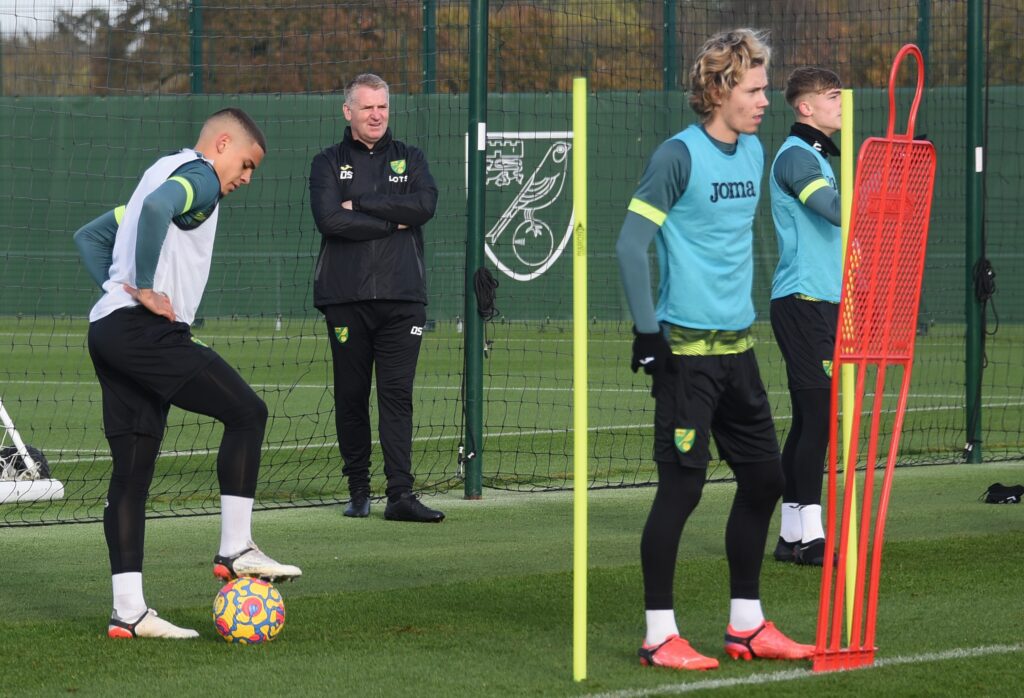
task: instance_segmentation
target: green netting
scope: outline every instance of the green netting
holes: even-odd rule
[[[78,259],[70,236],[83,223],[126,200],[146,166],[163,153],[191,144],[204,117],[223,106],[241,105],[264,127],[271,149],[252,185],[224,202],[213,268],[196,333],[225,356],[266,398],[271,412],[259,492],[261,507],[315,505],[347,498],[334,433],[329,354],[323,321],[311,305],[311,272],[320,241],[308,208],[307,177],[312,155],[341,136],[341,88],[356,72],[376,71],[392,84],[392,128],[398,137],[425,149],[441,193],[437,217],[428,226],[429,321],[416,386],[414,455],[419,487],[461,488],[463,427],[467,187],[486,187],[485,262],[496,276],[498,317],[485,328],[483,485],[516,489],[563,488],[572,482],[572,360],[570,227],[572,186],[563,153],[572,147],[570,83],[577,74],[589,78],[590,476],[593,487],[649,484],[652,407],[643,379],[628,372],[630,320],[619,285],[614,243],[635,183],[656,145],[694,120],[683,93],[689,63],[706,36],[720,29],[746,25],[772,30],[772,106],[759,135],[771,155],[786,136],[791,117],[778,90],[792,68],[810,63],[831,67],[855,92],[856,142],[885,131],[888,66],[902,43],[920,42],[928,58],[928,85],[917,128],[936,143],[939,164],[913,385],[901,450],[902,465],[960,460],[965,439],[965,180],[975,157],[965,149],[966,3],[938,2],[747,2],[505,2],[489,7],[486,163],[483,182],[468,182],[469,4],[464,2],[280,3],[256,8],[241,2],[97,3],[60,14],[16,0],[0,7],[0,396],[28,442],[42,449],[67,492],[61,503],[4,505],[2,521],[11,524],[96,520],[105,495],[110,460],[101,430],[99,393],[85,347],[86,316],[96,292]],[[1024,96],[1016,5],[992,2],[987,106],[986,253],[998,272],[998,293],[989,308],[988,337],[983,388],[984,458],[1022,457],[1022,446],[1024,257],[1015,246],[1022,154],[1017,123]],[[173,411],[150,503],[154,516],[206,513],[217,507],[214,461],[220,430],[211,421]],[[758,355],[782,438],[790,423],[783,365],[767,324],[768,288],[777,256],[766,195],[754,230]],[[551,200],[526,201],[520,196],[530,181],[554,177]],[[715,461],[712,476],[728,477],[728,469]]]

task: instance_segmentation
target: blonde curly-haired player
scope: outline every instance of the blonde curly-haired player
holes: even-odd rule
[[[690,72],[690,103],[700,120],[663,143],[654,153],[631,201],[617,244],[622,279],[635,326],[632,367],[651,375],[655,404],[654,455],[660,480],[641,541],[647,633],[639,654],[641,663],[678,669],[714,669],[718,659],[701,654],[680,636],[674,609],[673,585],[678,549],[685,522],[699,502],[706,477],[711,437],[736,477],[736,493],[726,527],[725,544],[730,573],[730,612],[725,634],[725,653],[738,658],[804,659],[813,655],[813,646],[795,643],[764,618],[760,600],[759,579],[770,520],[784,484],[778,445],[767,396],[758,370],[750,328],[755,318],[751,295],[753,270],[752,225],[761,187],[765,156],[756,134],[769,102],[766,95],[769,51],[764,35],[745,28],[713,35],[703,46]],[[652,239],[656,242],[660,274],[656,306],[651,299],[647,254]]]

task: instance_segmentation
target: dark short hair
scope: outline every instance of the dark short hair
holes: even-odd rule
[[[251,117],[242,109],[235,107],[229,107],[220,110],[211,115],[207,120],[208,122],[217,118],[226,117],[230,118],[240,125],[246,133],[254,142],[258,144],[265,154],[267,153],[267,145],[265,137],[261,129]]]
[[[838,75],[832,71],[827,69],[814,67],[802,67],[794,70],[787,79],[785,99],[794,109],[800,97],[810,94],[820,94],[835,89],[842,89],[842,84]]]

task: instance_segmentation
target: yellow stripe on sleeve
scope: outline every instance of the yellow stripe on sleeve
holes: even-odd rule
[[[829,186],[828,182],[823,178],[816,180],[808,185],[799,193],[798,198],[804,205],[811,195],[820,189]]]
[[[123,219],[126,210],[126,206],[122,205],[115,208],[114,210],[115,220],[118,225],[120,225]]]
[[[177,182],[182,185],[186,193],[186,200],[183,213],[191,210],[194,197],[194,192],[192,186],[188,180],[180,176],[172,176],[167,180]]]
[[[634,197],[629,203],[628,210],[641,216],[651,221],[660,227],[667,218],[667,214],[652,206]]]

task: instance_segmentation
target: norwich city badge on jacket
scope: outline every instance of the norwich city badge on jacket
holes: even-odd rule
[[[349,329],[346,325],[341,327],[334,327],[334,333],[337,340],[340,344],[346,343],[349,337]]]
[[[407,167],[407,163],[405,159],[390,161],[390,168],[394,174],[388,176],[388,181],[391,183],[404,183],[408,182],[408,176],[406,173]]]

